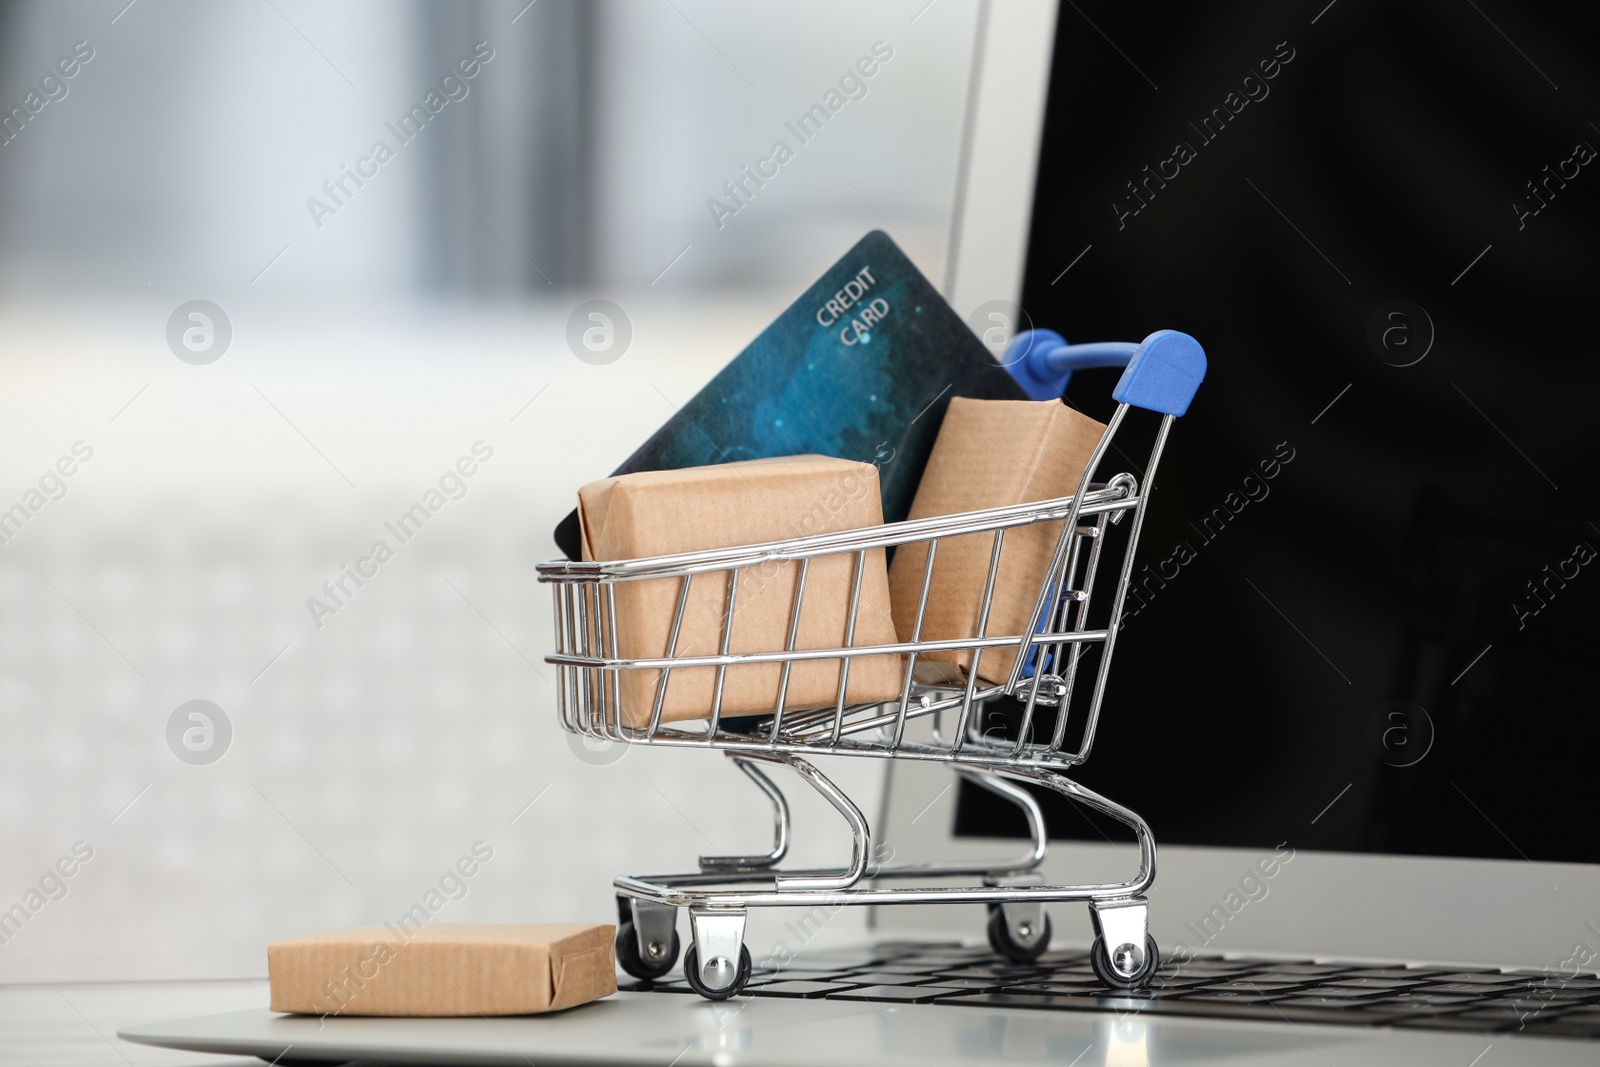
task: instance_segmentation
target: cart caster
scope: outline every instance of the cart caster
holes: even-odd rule
[[[1148,930],[1148,901],[1142,897],[1091,900],[1090,912],[1095,935],[1090,955],[1091,966],[1098,978],[1110,988],[1134,989],[1147,986],[1159,967],[1160,959],[1156,943]]]
[[[652,981],[662,977],[672,970],[680,950],[680,941],[676,929],[672,931],[670,941],[666,943],[656,940],[650,941],[645,953],[641,955],[637,933],[632,920],[619,925],[615,943],[617,962],[624,972],[641,981]]]
[[[1012,964],[1030,964],[1037,960],[1049,947],[1052,931],[1050,919],[1039,904],[1013,905],[1014,913],[1008,918],[1004,904],[990,904],[987,934],[989,944],[997,954]]]
[[[725,1000],[739,993],[749,981],[752,971],[752,960],[744,941],[746,914],[743,909],[691,907],[689,912],[691,932],[690,942],[684,953],[684,974],[694,991],[710,1001]]]
[[[714,1001],[726,1000],[740,993],[750,979],[752,971],[752,959],[747,947],[740,945],[738,967],[730,983],[723,987],[714,989],[707,985],[701,973],[696,948],[692,943],[684,953],[684,975],[690,986],[703,998]],[[721,966],[714,968],[725,972],[733,968],[724,956],[720,961]]]
[[[1090,958],[1092,969],[1101,982],[1112,988],[1136,989],[1146,987],[1159,968],[1160,956],[1154,937],[1147,935],[1145,941],[1144,960],[1130,973],[1122,968],[1134,967],[1131,944],[1122,944],[1114,953],[1108,952],[1105,938],[1101,935],[1096,937],[1091,949]]]
[[[615,944],[617,963],[627,974],[642,981],[653,981],[666,975],[674,966],[680,950],[680,941],[675,927],[676,911],[674,907],[618,897],[619,923]]]

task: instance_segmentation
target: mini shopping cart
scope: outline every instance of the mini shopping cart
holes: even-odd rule
[[[1148,932],[1146,892],[1155,878],[1155,845],[1141,816],[1065,777],[1090,754],[1152,482],[1173,420],[1185,412],[1205,373],[1205,353],[1188,335],[1163,330],[1138,343],[1067,345],[1057,334],[1041,330],[1018,335],[1006,351],[1007,368],[1035,400],[1058,398],[1073,369],[1126,367],[1112,395],[1117,405],[1071,497],[746,546],[616,562],[547,562],[539,565],[539,581],[553,585],[557,651],[544,659],[558,668],[558,708],[565,730],[616,743],[721,750],[771,800],[776,828],[772,849],[762,855],[702,857],[693,874],[618,876],[617,958],[624,971],[644,981],[666,976],[679,956],[676,909],[689,910],[691,937],[683,956],[685,980],[705,998],[726,999],[744,988],[753,966],[742,938],[751,907],[972,902],[988,906],[988,939],[999,954],[1016,964],[1038,959],[1051,941],[1046,902],[1087,901],[1093,928],[1092,967],[1104,983],[1125,989],[1144,985],[1159,965],[1158,948]],[[876,865],[871,827],[859,808],[809,761],[818,755],[937,761],[1022,809],[1033,844],[1026,856],[990,863]],[[730,609],[741,571],[775,563],[799,565],[786,651],[728,653],[733,611],[722,613],[721,655],[674,655],[691,585],[700,575],[725,574]],[[1042,809],[1027,785],[1051,790],[1127,825],[1139,841],[1140,871],[1126,882],[1082,885],[1039,885],[1047,841]],[[892,645],[854,645],[855,617],[867,552],[926,542],[921,598],[911,638]],[[988,534],[993,544],[976,635],[952,640],[921,640],[934,560],[941,540]],[[825,798],[849,824],[853,840],[850,865],[841,869],[781,869],[790,841],[786,798],[763,768],[785,765]],[[1035,523],[1061,523],[1050,565],[1040,577],[1030,625],[1020,634],[987,633],[1001,549],[1008,531]],[[809,564],[828,556],[854,556],[854,586],[844,648],[797,650],[795,638]],[[618,584],[652,579],[678,580],[676,615],[664,655],[647,659],[618,656],[615,592]],[[720,709],[726,668],[747,662],[784,665],[772,714],[724,722]],[[1160,414],[1142,481],[1126,471],[1102,480],[1095,478],[1132,405]],[[845,700],[851,658],[892,653],[904,657],[904,681],[897,701],[850,706]],[[662,723],[662,699],[673,669],[716,667],[713,703],[703,721]],[[791,666],[811,658],[840,661],[838,696],[832,707],[786,708],[784,698]],[[621,672],[658,671],[651,722],[633,727],[621,715]],[[917,657],[937,652],[970,654],[964,678],[948,674],[933,685],[916,681]],[[1005,684],[985,684],[977,671],[985,650],[1017,650]],[[1102,551],[1130,514],[1119,567],[1101,568]],[[984,705],[1008,696],[1011,715],[997,728]],[[1073,701],[1081,663],[1093,677],[1092,692]],[[963,884],[897,885],[907,881]]]

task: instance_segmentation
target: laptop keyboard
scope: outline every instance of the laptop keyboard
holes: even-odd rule
[[[1600,976],[1345,964],[1199,956],[1182,963],[1165,962],[1147,990],[1111,990],[1095,978],[1086,951],[1051,951],[1031,965],[1011,965],[987,950],[955,944],[888,943],[865,949],[798,956],[781,968],[756,966],[744,995],[751,996],[1077,1011],[1147,1012],[1159,1016],[1195,1016],[1277,1022],[1399,1027],[1480,1032],[1523,1032],[1535,1036],[1600,1039]],[[654,983],[624,982],[622,988],[694,995],[689,986],[676,974]]]

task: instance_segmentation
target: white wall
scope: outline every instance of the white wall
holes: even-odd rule
[[[608,280],[649,282],[687,245],[693,248],[663,280],[679,284],[804,284],[809,278],[787,273],[782,263],[828,261],[868,228],[888,231],[937,284],[943,265],[977,3],[971,2],[865,4],[833,0],[823,3],[752,6],[717,3],[610,5],[604,8],[605,78],[598,98],[605,127],[599,170],[604,208],[597,217],[601,272]],[[893,55],[864,84],[866,96],[846,103],[808,144],[785,128],[824,96],[878,42]],[[754,166],[781,139],[796,153],[736,214],[718,226],[706,203],[746,165]]]
[[[22,296],[66,293],[169,297],[278,294],[338,298],[436,290],[534,294],[571,266],[549,256],[585,259],[580,277],[602,287],[648,286],[687,245],[693,248],[657,284],[675,291],[712,285],[793,289],[869,227],[887,229],[933,277],[942,269],[977,0],[746,5],[720,0],[608,0],[589,9],[547,0],[529,9],[514,0],[442,6],[427,4],[144,0],[130,8],[101,2],[19,4],[2,16],[7,31],[0,102],[12,108],[77,40],[87,40],[95,56],[0,154],[0,292]],[[495,56],[416,141],[403,146],[384,130],[481,40]],[[880,42],[894,54],[809,145],[784,129]],[[738,216],[716,227],[705,201],[782,138],[797,154]],[[306,204],[383,137],[396,156],[318,227]],[[549,53],[576,40],[594,51],[575,66]],[[587,161],[575,187],[553,155],[577,153]],[[554,238],[580,218],[581,248]]]
[[[884,226],[941,266],[973,4],[951,0],[875,6],[697,3],[605,5],[598,96],[571,104],[596,117],[593,283],[491,304],[445,299],[429,285],[471,289],[437,270],[437,183],[449,156],[402,156],[320,232],[308,226],[303,198],[411,98],[437,49],[413,7],[275,2],[359,88],[353,90],[269,4],[140,2],[111,23],[122,3],[17,7],[0,92],[10,101],[78,38],[91,39],[97,56],[0,158],[0,505],[13,505],[79,440],[95,453],[0,551],[0,909],[23,903],[48,869],[82,839],[95,855],[0,948],[0,981],[260,975],[271,939],[398,916],[479,838],[496,854],[440,920],[610,920],[614,874],[690,867],[699,851],[755,849],[770,832],[767,812],[743,779],[714,755],[637,751],[606,767],[583,761],[557,727],[548,675],[550,606],[532,571],[579,483],[606,474],[864,230]],[[716,186],[881,38],[896,56],[754,203],[718,233],[703,205]],[[471,486],[321,629],[305,602],[478,439],[496,449]],[[634,320],[634,347],[611,367],[580,363],[563,340],[568,313],[589,294],[617,299]],[[177,302],[199,296],[222,303],[235,332],[229,352],[208,367],[179,362],[164,337]],[[207,767],[180,762],[165,740],[169,716],[191,699],[215,701],[234,728],[227,754]],[[473,17],[506,26],[471,105],[513,114],[493,79],[526,87],[518,38],[549,0],[512,26],[519,4],[482,4]],[[832,809],[797,796],[797,861],[843,863],[848,842]],[[875,814],[881,768],[858,762],[829,770]],[[485,152],[470,174],[502,199],[514,185]],[[761,917],[750,940],[758,952],[780,934],[781,917]],[[695,247],[654,287],[649,283],[686,243]],[[861,915],[847,914],[828,936],[860,932]],[[286,243],[293,247],[256,285],[250,281]],[[719,48],[757,83],[753,91],[716,54]]]
[[[12,7],[0,99],[8,110],[79,40],[87,41],[95,55],[70,82],[66,98],[47,105],[13,142],[0,149],[0,288],[15,296],[82,294],[184,298],[199,293],[253,293],[252,280],[288,244],[291,251],[261,280],[266,288],[325,294],[363,294],[417,285],[421,275],[421,230],[415,223],[424,159],[402,155],[352,201],[352,207],[318,231],[304,202],[369,146],[393,111],[425,89],[409,60],[417,47],[414,24],[373,0],[334,6],[283,0],[277,6],[317,43],[315,49],[270,4],[146,2],[111,20],[123,4],[29,4]],[[315,50],[337,57],[337,70]]]

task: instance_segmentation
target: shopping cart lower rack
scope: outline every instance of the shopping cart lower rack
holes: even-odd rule
[[[768,796],[775,814],[775,840],[765,855],[702,857],[694,874],[618,876],[618,963],[642,981],[663,977],[680,953],[675,911],[688,908],[692,938],[682,957],[686,981],[707,999],[726,999],[744,988],[753,966],[742,936],[749,907],[878,904],[974,903],[989,907],[988,938],[999,955],[1019,964],[1038,958],[1051,942],[1046,902],[1087,901],[1094,931],[1091,965],[1107,985],[1132,988],[1145,984],[1160,962],[1149,932],[1146,893],[1155,878],[1155,845],[1141,816],[1065,777],[1090,753],[1152,482],[1173,420],[1186,410],[1205,373],[1205,355],[1193,339],[1170,330],[1153,334],[1140,344],[1067,345],[1048,330],[1019,335],[1007,349],[1007,367],[1035,399],[1057,398],[1074,368],[1124,366],[1113,397],[1118,403],[1072,497],[756,545],[618,562],[548,562],[539,565],[539,581],[553,585],[558,651],[544,659],[557,667],[561,725],[576,734],[618,743],[721,750]],[[821,556],[853,556],[856,592],[868,552],[920,543],[928,545],[914,631],[899,644],[797,650],[792,622],[786,652],[728,653],[732,611],[722,613],[720,655],[674,656],[690,584],[699,575],[724,574],[731,604],[741,571],[760,565],[798,563],[793,618],[799,620],[807,567]],[[960,777],[1018,805],[1029,826],[1033,848],[1023,857],[989,863],[874,865],[872,832],[859,807],[809,761],[818,754],[946,762]],[[1138,875],[1121,883],[1077,885],[1038,885],[1048,842],[1041,807],[1026,786],[1044,787],[1113,818],[1133,830],[1141,852]],[[977,636],[956,640],[921,640],[932,567],[941,540],[987,534],[993,541]],[[772,714],[731,723],[721,720],[722,684],[728,667],[745,663],[781,663],[785,684],[792,664],[809,658],[840,661],[838,697],[832,707],[786,709],[782,682]],[[842,869],[780,869],[789,843],[789,812],[784,796],[764,770],[785,765],[825,798],[849,823],[853,839],[850,865]],[[1020,634],[987,633],[999,557],[1007,531],[1037,523],[1061,523],[1054,554],[1040,582],[1030,625]],[[616,585],[649,579],[678,579],[677,615],[665,656],[630,660],[617,655]],[[1130,405],[1160,413],[1142,482],[1127,472],[1097,481],[1096,472],[1123,426]],[[673,669],[716,667],[715,698],[706,720],[662,724],[662,700]],[[845,704],[849,665],[856,656],[905,656],[904,680],[897,702]],[[653,712],[647,726],[628,725],[620,711],[621,673],[657,671]],[[925,686],[915,679],[919,655],[969,652],[964,679]],[[1018,650],[1006,684],[983,684],[977,667],[983,654],[997,649]],[[1098,568],[1103,547],[1131,512],[1119,568],[1108,582]],[[986,721],[985,703],[1011,696],[1021,710],[1001,729]],[[1074,682],[1098,647],[1091,693],[1074,703]],[[1111,601],[1098,626],[1091,626],[1091,605],[1098,585]],[[1086,703],[1075,746],[1067,741],[1069,719]],[[911,880],[966,883],[914,886],[891,884]],[[853,596],[846,634],[855,634]]]

